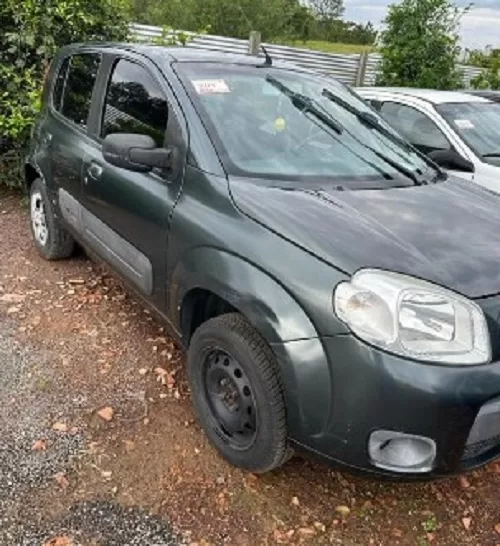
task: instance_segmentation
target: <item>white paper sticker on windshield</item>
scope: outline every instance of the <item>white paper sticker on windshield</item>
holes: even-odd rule
[[[454,120],[455,125],[460,129],[465,130],[473,130],[475,127],[473,123],[470,120],[466,119],[458,119]]]
[[[196,90],[199,95],[205,95],[226,93],[230,93],[230,89],[224,80],[196,80],[192,82]]]

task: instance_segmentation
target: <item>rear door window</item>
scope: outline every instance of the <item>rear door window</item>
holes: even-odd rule
[[[147,69],[140,65],[125,59],[120,59],[115,66],[109,83],[104,108],[104,112],[101,133],[102,138],[113,133],[129,133],[149,135],[154,139],[158,147],[163,147],[164,143],[168,117],[168,105],[167,100],[160,86]]]
[[[70,59],[65,80],[62,84],[58,81],[54,90],[54,107],[66,118],[83,128],[86,128],[92,100],[92,95],[100,64],[101,58],[99,54],[89,53],[73,55]],[[58,90],[62,85],[63,89],[61,92],[62,97],[59,102],[59,108],[56,102]]]

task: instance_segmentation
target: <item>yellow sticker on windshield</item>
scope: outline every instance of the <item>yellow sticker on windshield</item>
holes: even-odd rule
[[[277,132],[283,132],[286,128],[286,120],[282,117],[278,117],[275,121],[274,125]]]

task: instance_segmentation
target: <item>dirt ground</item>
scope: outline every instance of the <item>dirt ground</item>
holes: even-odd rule
[[[81,255],[67,262],[47,263],[38,256],[30,240],[27,208],[21,194],[0,190],[0,461],[0,545],[100,546],[163,545],[177,542],[202,545],[330,544],[355,545],[500,545],[500,463],[496,463],[469,474],[432,483],[393,483],[358,477],[309,460],[296,457],[279,471],[260,477],[229,467],[213,450],[194,421],[185,378],[183,356],[167,336],[159,322],[105,270]]]

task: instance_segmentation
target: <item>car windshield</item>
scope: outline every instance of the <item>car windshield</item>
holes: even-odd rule
[[[216,64],[206,63],[177,63],[176,69],[211,135],[228,173],[239,176],[287,180],[320,180],[337,181],[341,187],[389,187],[411,185],[436,179],[440,172],[398,136],[369,106],[346,87],[332,79],[316,75],[262,66]]]
[[[500,105],[492,102],[470,102],[468,103],[453,103],[437,105],[436,109],[462,138],[474,152],[486,162],[495,165],[500,165]]]

